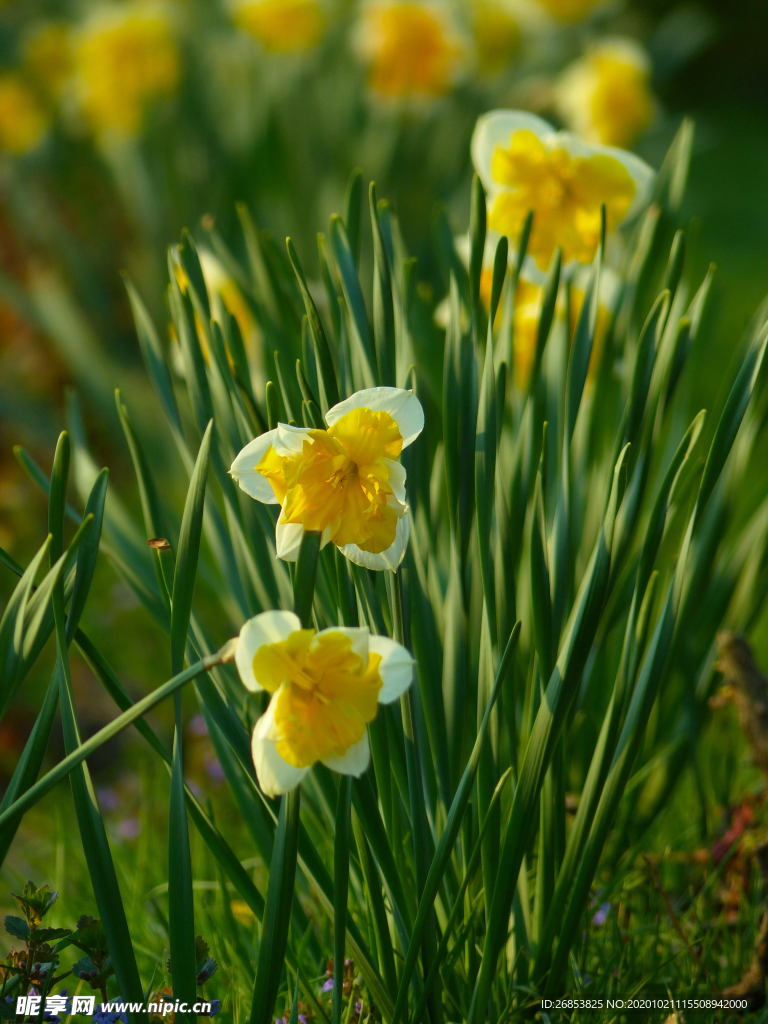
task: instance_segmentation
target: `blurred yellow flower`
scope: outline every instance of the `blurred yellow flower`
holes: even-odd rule
[[[180,73],[180,58],[169,21],[162,8],[150,4],[133,2],[122,6],[98,9],[80,31],[75,50],[77,82],[83,110],[90,125],[98,133],[111,131],[126,135],[135,135],[140,130],[146,105],[152,99],[172,93],[178,84]]]
[[[587,264],[594,257],[600,237],[601,205],[605,205],[608,232],[612,232],[647,204],[654,173],[642,160],[623,150],[585,143],[569,133],[557,132],[547,123],[534,115],[513,111],[495,111],[479,118],[472,140],[472,159],[488,196],[488,224],[491,229],[516,240],[529,210],[535,214],[528,251],[541,271],[546,269],[556,248],[561,247],[565,265],[573,261]]]
[[[325,25],[325,18],[321,7],[317,0],[241,0],[235,7],[234,14],[236,24],[263,45],[266,50],[275,53],[297,53],[313,49],[321,39]]]
[[[436,2],[399,2],[395,0],[372,0],[364,9],[356,35],[358,51],[369,63],[369,84],[374,93],[386,100],[419,99],[434,99],[449,93],[459,75],[466,60],[466,45],[444,7]]]
[[[629,39],[605,39],[565,70],[555,87],[555,101],[558,112],[572,129],[588,140],[626,148],[632,146],[651,122],[654,112],[654,100],[650,85],[650,61],[641,47]]]
[[[0,73],[0,150],[14,156],[21,156],[34,150],[42,141],[49,127],[49,119],[36,97],[20,76],[14,72]]]
[[[605,0],[539,0],[539,2],[553,18],[561,22],[570,23],[582,21],[597,7],[604,4]]]
[[[544,286],[519,277],[515,293],[513,319],[513,354],[515,382],[522,391],[527,387],[534,360],[537,330],[543,304]],[[588,373],[589,380],[594,375],[614,313],[619,289],[618,279],[612,271],[604,267],[601,273],[600,296],[592,351]],[[578,276],[571,286],[569,338],[572,342],[584,299],[586,281],[584,273]],[[487,310],[490,306],[493,268],[486,266],[482,270],[480,295]],[[564,300],[561,292],[557,302],[556,315],[561,321],[564,316]]]
[[[472,4],[473,14],[473,28],[478,64],[481,72],[492,75],[504,70],[514,58],[519,50],[521,41],[520,24],[512,12],[505,4],[486,0],[481,0]]]
[[[34,79],[51,98],[58,99],[61,95],[73,69],[73,60],[71,34],[71,27],[65,22],[46,22],[33,26],[26,36],[23,46],[25,63]]]

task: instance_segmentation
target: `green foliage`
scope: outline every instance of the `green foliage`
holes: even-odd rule
[[[768,592],[748,553],[768,540],[766,509],[743,502],[739,487],[758,457],[764,421],[766,325],[754,325],[708,435],[703,412],[689,410],[684,387],[711,280],[690,282],[677,212],[690,144],[686,126],[667,159],[654,206],[628,237],[620,304],[608,333],[599,334],[603,246],[599,246],[572,331],[573,280],[556,252],[544,282],[527,381],[515,377],[517,285],[532,225],[495,248],[489,309],[482,304],[487,205],[478,180],[472,188],[469,268],[463,267],[449,235],[440,234],[449,314],[441,351],[393,212],[369,192],[372,249],[366,251],[360,175],[350,183],[345,221],[335,216],[320,247],[322,283],[308,280],[290,239],[287,259],[241,209],[246,264],[229,255],[233,278],[260,331],[265,380],[259,379],[224,300],[209,293],[192,235],[169,254],[171,346],[129,284],[141,350],[188,487],[185,504],[176,503],[147,423],[118,394],[118,411],[136,475],[142,522],[137,524],[92,461],[78,416],[59,443],[50,483],[25,454],[21,461],[49,495],[50,536],[27,571],[2,558],[21,577],[0,625],[1,680],[9,698],[54,630],[58,657],[52,686],[0,810],[0,845],[7,852],[22,814],[68,775],[101,924],[82,920],[67,940],[85,954],[73,970],[103,991],[113,972],[122,997],[140,1001],[144,986],[111,849],[85,759],[132,723],[170,774],[167,929],[174,997],[189,1000],[218,968],[200,932],[192,822],[225,894],[229,886],[255,916],[255,938],[246,942],[230,909],[223,919],[233,957],[254,988],[238,1019],[267,1024],[279,1013],[297,1018],[300,997],[318,1020],[350,1021],[358,997],[374,1021],[523,1019],[534,996],[579,983],[584,918],[607,873],[625,868],[673,789],[653,801],[644,784],[651,770],[678,777],[692,748],[679,738],[703,729],[714,681],[711,652],[716,629],[756,622]],[[290,570],[275,557],[273,510],[237,490],[226,468],[254,435],[290,417],[316,428],[329,407],[361,387],[398,383],[414,387],[426,412],[426,432],[406,453],[412,540],[398,572],[377,574],[350,564],[316,533],[305,532],[297,563]],[[215,636],[235,636],[246,617],[271,607],[293,607],[305,626],[362,625],[404,643],[415,655],[414,685],[369,726],[372,765],[359,780],[338,779],[320,766],[278,803],[261,792],[251,759],[249,731],[264,707],[261,696],[247,697]],[[167,635],[170,678],[134,704],[106,658],[80,627],[99,551]],[[245,834],[234,843],[185,781],[180,689],[190,681]],[[74,643],[121,711],[112,723],[81,742],[68,663]],[[37,781],[58,701],[61,705],[67,756]],[[143,717],[171,694],[175,702],[172,751]],[[65,522],[69,461],[85,517],[67,549]],[[237,847],[250,843],[260,870],[252,878]],[[8,917],[8,931],[22,939],[24,920]],[[567,819],[566,792],[579,798],[575,818]],[[324,973],[333,983],[330,1004],[318,987]],[[52,567],[36,591],[33,585],[46,556]]]

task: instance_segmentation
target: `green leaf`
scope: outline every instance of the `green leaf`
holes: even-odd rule
[[[352,780],[350,776],[345,775],[340,778],[337,802],[334,836],[334,976],[333,999],[333,1024],[341,1024],[346,941],[349,870],[349,858],[351,815],[351,796]]]
[[[71,929],[65,928],[52,928],[38,928],[33,935],[37,943],[50,943],[71,935]]]
[[[557,305],[557,299],[560,287],[561,265],[561,251],[559,247],[552,258],[545,283],[541,311],[537,325],[535,346],[533,363],[528,384],[528,396],[533,395],[538,382],[544,353],[551,329]]]
[[[58,705],[58,683],[55,677],[49,687],[35,723],[0,804],[0,814],[13,804],[16,799],[33,785],[38,775],[45,756]],[[19,814],[0,829],[0,864],[4,863],[6,857],[15,837],[22,815]]]
[[[0,622],[0,687],[3,693],[13,688],[18,666],[22,658],[24,642],[24,627],[29,598],[33,588],[35,579],[40,567],[48,552],[52,539],[50,534],[23,574],[9,599]]]
[[[81,760],[71,768],[70,781],[87,866],[105,932],[120,991],[125,999],[135,1002],[143,1001],[143,990],[136,963],[124,908],[107,838],[88,770]],[[62,607],[58,607],[54,595],[58,658],[56,674],[59,678],[62,725],[66,752],[71,756],[81,747],[73,699]],[[146,1021],[146,1013],[133,1012],[128,1015],[132,1021]],[[35,786],[24,795],[29,798]]]
[[[417,961],[421,939],[428,922],[438,890],[465,814],[480,761],[481,754],[488,730],[491,714],[517,645],[520,629],[519,621],[508,640],[474,746],[449,812],[433,858],[420,900],[419,907],[402,973],[392,1024],[397,1024],[405,1008],[409,984]]]
[[[266,906],[259,947],[259,954],[250,1015],[250,1024],[272,1024],[274,1008],[277,999],[287,943],[296,870],[300,811],[300,792],[297,788],[282,797],[272,861],[270,867]]]
[[[177,435],[182,437],[182,427],[170,373],[163,348],[153,322],[130,277],[124,272],[123,278],[131,305],[142,357],[149,376],[157,392],[166,415]]]
[[[317,531],[304,531],[297,560],[294,581],[294,610],[301,620],[304,628],[310,628],[312,624],[312,608],[317,570],[318,557],[321,543],[321,533]]]
[[[7,915],[4,919],[4,927],[9,934],[24,941],[27,940],[30,934],[30,927],[26,920],[12,915]]]
[[[319,375],[321,412],[326,413],[328,409],[339,402],[339,392],[329,344],[313,299],[312,298],[292,240],[288,237],[286,244],[291,264],[294,270],[300,289],[311,333]]]
[[[181,670],[187,639],[199,553],[213,422],[210,421],[204,433],[188,489],[182,521],[173,584],[171,627],[171,657],[172,671],[175,675]]]
[[[363,387],[371,387],[378,384],[375,349],[368,322],[363,295],[357,275],[354,261],[343,223],[339,217],[335,216],[331,218],[331,245],[338,270],[345,302],[349,312],[359,355],[362,363]]]
[[[76,574],[66,626],[68,644],[72,641],[84,610],[96,566],[101,538],[105,502],[110,471],[102,469],[96,478],[85,506],[84,518],[93,517],[93,524],[78,551]]]
[[[382,232],[376,198],[375,185],[371,181],[369,189],[369,203],[372,231],[374,255],[373,312],[374,333],[379,379],[383,386],[397,386],[397,354],[395,316],[393,292],[392,270]]]
[[[176,725],[174,739],[169,812],[168,877],[169,931],[172,978],[174,997],[188,1003],[195,1002],[196,984],[195,929],[191,862],[183,775],[180,706],[177,706]],[[181,1019],[192,1020],[192,1014],[183,1014]]]
[[[37,782],[0,812],[0,830],[16,817],[38,801],[74,769],[124,729],[146,714],[150,710],[185,684],[207,670],[221,658],[218,654],[197,662],[162,685],[68,753],[59,763]]]
[[[565,428],[568,444],[572,438],[588,372],[595,332],[599,302],[599,289],[602,260],[602,247],[599,247],[590,271],[578,320],[576,326],[568,366],[566,389],[566,409]]]
[[[363,189],[362,171],[358,169],[353,169],[347,188],[345,225],[349,243],[349,247],[356,267],[359,263],[361,244],[361,236]]]
[[[469,231],[470,247],[470,292],[472,319],[475,338],[477,338],[479,331],[478,325],[480,316],[481,301],[480,294],[480,283],[484,258],[486,234],[486,199],[480,178],[475,174],[472,181]]]
[[[352,817],[352,821],[358,856],[363,876],[365,895],[372,909],[373,917],[372,923],[379,960],[379,967],[389,993],[395,995],[397,988],[397,977],[388,917],[380,880],[368,840],[359,817],[355,811]]]
[[[502,236],[499,240],[496,249],[494,259],[492,282],[491,299],[489,313],[489,329],[495,323],[496,315],[502,292],[507,269],[509,245],[506,236]]]
[[[467,1024],[475,1024],[487,1003],[498,956],[506,938],[507,925],[523,857],[536,821],[540,790],[563,722],[579,681],[600,622],[610,576],[611,552],[623,464],[627,451],[625,447],[614,468],[612,493],[595,547],[561,644],[559,656],[543,698],[528,742],[503,840],[496,885],[492,898],[479,974],[474,991]]]

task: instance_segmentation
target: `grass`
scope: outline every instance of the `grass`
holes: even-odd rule
[[[687,996],[735,981],[746,965],[761,906],[753,880],[736,896],[738,940],[707,857],[685,856],[716,828],[716,806],[734,799],[710,764],[720,737],[708,738],[713,636],[722,623],[746,629],[760,616],[766,597],[767,510],[743,504],[740,486],[763,442],[766,334],[757,323],[705,426],[686,389],[707,288],[684,268],[684,234],[675,230],[691,132],[684,126],[659,178],[654,206],[635,235],[621,308],[590,379],[597,305],[589,300],[602,266],[600,247],[572,340],[567,319],[553,319],[561,284],[559,259],[552,262],[529,386],[511,379],[515,271],[508,272],[506,239],[496,249],[490,314],[481,306],[479,286],[485,243],[485,199],[477,179],[472,194],[469,273],[444,238],[452,304],[444,354],[389,208],[370,201],[373,247],[356,266],[363,203],[360,176],[353,176],[345,216],[331,221],[321,318],[289,246],[290,262],[241,210],[248,263],[241,264],[212,236],[261,327],[267,385],[252,372],[234,320],[206,287],[191,237],[174,250],[169,297],[178,349],[173,359],[133,293],[140,345],[167,424],[158,443],[141,408],[118,393],[118,410],[138,479],[141,520],[97,471],[75,400],[50,475],[51,562],[64,552],[65,574],[51,573],[28,603],[22,583],[0,628],[4,695],[9,700],[29,670],[32,649],[56,628],[55,694],[61,697],[65,751],[75,756],[87,703],[71,667],[99,614],[98,591],[85,603],[101,552],[142,603],[161,653],[134,691],[142,697],[236,633],[245,618],[267,607],[292,605],[306,624],[363,623],[412,647],[418,669],[412,688],[371,726],[372,767],[351,786],[320,767],[279,804],[262,793],[251,764],[249,733],[265,703],[246,695],[230,666],[214,664],[174,699],[172,755],[170,717],[157,717],[158,737],[136,724],[167,765],[125,736],[119,775],[94,801],[90,784],[95,762],[70,774],[83,860],[67,803],[58,800],[52,858],[69,924],[87,901],[103,920],[122,995],[167,983],[169,953],[176,997],[195,992],[195,934],[203,934],[220,966],[206,985],[235,1021],[264,1022],[290,1010],[297,974],[302,999],[320,1019],[351,1020],[360,997],[364,1016],[394,1022],[421,1017],[425,1000],[430,1022],[525,1018],[533,990],[549,995],[615,984],[626,994],[656,985],[683,986]],[[236,489],[226,470],[242,444],[279,418],[317,424],[322,408],[370,383],[414,386],[425,408],[427,430],[406,456],[413,531],[407,558],[396,574],[361,571],[307,533],[295,569],[274,558],[272,517]],[[101,682],[125,710],[123,637],[106,633],[103,651],[117,672],[90,656]],[[32,783],[43,755],[36,732],[13,784],[14,800]],[[190,485],[184,502],[169,484],[165,452],[171,442]],[[678,817],[666,806],[686,769],[696,792]],[[6,871],[43,853],[20,833]],[[334,1006],[317,992],[335,948]],[[699,830],[667,855],[668,833],[684,824]],[[226,782],[194,773],[214,752]],[[25,469],[47,490],[48,477],[20,452]],[[443,957],[439,983],[421,999],[421,990]],[[0,838],[14,837],[7,796]],[[146,547],[147,537],[169,538],[166,552]],[[87,513],[72,544],[65,516],[78,521]],[[361,980],[340,969],[344,948]],[[493,316],[502,293],[507,316]]]

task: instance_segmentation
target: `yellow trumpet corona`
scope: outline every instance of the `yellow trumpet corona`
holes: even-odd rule
[[[364,390],[330,409],[326,417],[328,430],[295,427],[283,424],[253,440],[236,458],[230,471],[242,489],[261,502],[281,504],[282,510],[277,524],[276,543],[278,557],[295,560],[304,531],[321,531],[323,544],[333,542],[350,560],[373,569],[395,569],[404,555],[409,529],[408,509],[405,492],[405,471],[397,460],[403,448],[412,442],[423,429],[424,419],[420,402],[411,392],[389,387]]]
[[[367,769],[370,755],[366,725],[376,717],[379,703],[389,703],[401,695],[412,682],[414,662],[405,648],[388,638],[370,635],[366,628],[339,627],[322,630],[304,629],[294,612],[268,611],[254,617],[242,627],[234,656],[242,684],[253,692],[266,691],[272,695],[267,711],[258,721],[253,732],[252,753],[260,785],[268,795],[277,795],[295,787],[317,761],[344,774],[359,776]]]

